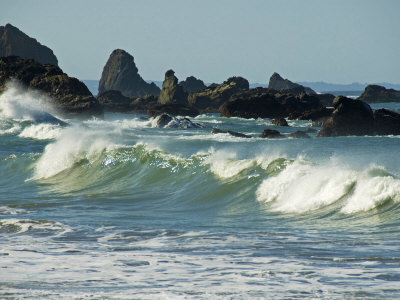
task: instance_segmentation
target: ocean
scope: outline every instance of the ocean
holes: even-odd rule
[[[223,118],[216,114],[201,115],[191,120],[200,124],[203,128],[155,128],[154,123],[143,115],[127,114],[106,114],[104,119],[79,120],[63,119],[69,126],[61,126],[51,121],[36,120],[37,110],[53,114],[53,109],[43,104],[42,96],[11,87],[0,98],[0,298],[53,299],[87,298],[108,299],[275,299],[400,298],[400,181],[399,136],[386,136],[319,138],[311,132],[311,139],[263,139],[257,137],[265,128],[276,129],[285,134],[312,127],[311,121],[289,121],[290,128],[273,126],[270,119]],[[249,140],[222,133],[211,134],[212,127],[241,132],[252,136]],[[385,107],[399,112],[400,103],[379,103],[374,108]]]

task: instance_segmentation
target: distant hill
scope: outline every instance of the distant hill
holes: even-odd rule
[[[357,82],[349,84],[335,84],[323,82],[296,82],[302,85],[307,86],[319,92],[325,92],[330,91],[328,92],[350,91],[363,91],[368,84],[369,86],[369,83],[359,83]],[[400,84],[393,84],[384,82],[382,83],[374,83],[372,84],[383,86],[387,88],[391,88],[396,90],[400,90]]]

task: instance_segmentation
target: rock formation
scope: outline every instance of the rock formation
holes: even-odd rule
[[[165,74],[165,78],[162,87],[158,100],[158,104],[174,104],[172,103],[186,105],[188,104],[187,96],[188,97],[187,93],[184,90],[182,86],[178,85],[178,79],[174,74],[174,70],[168,70]]]
[[[252,138],[250,137],[252,136],[241,133],[229,130],[222,130],[218,128],[212,128],[212,129],[211,133],[216,134],[222,133],[231,135],[236,137],[247,138]]]
[[[393,102],[400,102],[400,91],[399,91],[392,89],[386,89],[385,87],[377,85],[368,85],[358,99],[359,100],[369,103]]]
[[[375,133],[379,135],[400,135],[400,114],[386,109],[379,109],[375,111],[374,112],[374,123]]]
[[[230,98],[233,94],[244,92],[249,90],[249,82],[245,79],[241,77],[230,77],[220,85],[216,84],[213,84],[202,90],[196,93],[189,94],[189,104],[203,112],[218,112],[219,107]]]
[[[298,95],[302,93],[313,94],[317,94],[311,88],[302,86],[302,85],[292,82],[291,81],[287,79],[283,79],[278,73],[274,73],[270,78],[268,88],[276,90],[284,93],[288,93],[296,95]]]
[[[0,92],[4,91],[6,83],[12,79],[20,82],[25,86],[32,89],[37,89],[45,93],[51,98],[52,104],[55,108],[60,110],[60,112],[71,115],[89,116],[102,114],[102,110],[97,98],[96,100],[85,85],[76,78],[70,77],[66,74],[57,66],[47,64],[43,65],[31,59],[23,59],[16,56],[0,57]]]
[[[224,103],[220,108],[221,116],[228,117],[257,118],[284,118],[294,113],[300,114],[308,110],[314,109],[322,107],[318,98],[305,94],[298,96],[275,94],[276,91],[266,88],[257,88],[232,96],[230,100]]]
[[[0,57],[14,56],[18,56],[25,59],[33,59],[38,62],[42,64],[49,64],[57,66],[59,62],[51,49],[45,46],[40,44],[36,39],[30,37],[15,27],[10,24],[6,24],[5,26],[0,26]]]
[[[131,110],[131,105],[134,99],[127,97],[124,96],[120,91],[110,90],[102,93],[97,96],[97,98],[101,106],[103,107],[104,111],[119,112],[130,112]]]
[[[187,77],[186,80],[180,82],[179,85],[183,87],[184,91],[187,93],[195,93],[200,91],[206,88],[207,87],[202,80],[196,78],[193,76],[189,76],[191,77]]]
[[[333,100],[334,110],[330,118],[325,121],[321,130],[317,135],[321,137],[334,136],[365,135],[372,135],[374,132],[374,119],[373,112],[369,105],[362,101],[339,96]]]
[[[270,122],[274,125],[286,127],[289,126],[285,118],[277,118],[275,119],[274,119]]]
[[[160,93],[160,89],[153,83],[149,84],[143,80],[143,78],[138,74],[138,70],[134,62],[134,57],[122,49],[116,49],[111,54],[106,64],[103,69],[102,75],[99,84],[99,94],[109,90],[116,90],[121,92],[125,97],[143,97],[146,95],[157,95]]]
[[[283,135],[278,131],[277,130],[265,129],[260,135],[259,137],[264,138],[285,138],[285,136]]]
[[[311,138],[305,131],[301,131],[300,130],[296,131],[290,134],[289,135],[290,138]]]
[[[199,115],[199,111],[196,109],[192,107],[188,107],[188,106],[176,103],[171,103],[173,104],[159,104],[153,105],[148,107],[147,112],[147,113],[149,117],[153,117],[159,115],[163,113],[166,113],[173,116],[187,116],[194,117],[198,115]]]

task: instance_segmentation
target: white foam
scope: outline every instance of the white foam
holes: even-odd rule
[[[19,137],[26,138],[31,138],[41,140],[54,139],[60,136],[62,128],[58,125],[46,124],[38,124],[36,125],[32,125],[25,128],[19,135]]]
[[[55,111],[51,106],[48,97],[42,93],[38,91],[28,90],[24,88],[15,81],[11,81],[6,84],[6,89],[0,96],[0,117],[2,118],[18,120],[34,120],[35,116],[38,112],[43,112],[54,113]]]
[[[356,179],[356,173],[348,168],[333,165],[325,166],[318,166],[314,165],[300,157],[282,171],[277,175],[265,179],[257,189],[256,194],[258,201],[265,202],[272,202],[272,209],[278,211],[284,212],[299,213],[318,209],[322,207],[333,203],[345,195]]]
[[[230,178],[236,176],[243,171],[252,167],[257,163],[255,159],[237,159],[237,153],[231,152],[220,150],[221,151],[212,152],[212,154],[203,162],[210,165],[210,170],[217,176],[224,179]]]
[[[371,176],[370,171],[361,173],[357,181],[356,187],[354,191],[350,196],[346,204],[341,210],[344,213],[353,213],[370,210],[375,208],[389,200],[396,202],[400,202],[400,180],[391,176]]]
[[[35,169],[35,174],[33,179],[48,178],[57,174],[71,167],[76,163],[84,159],[89,160],[89,162],[99,156],[102,151],[106,149],[112,149],[116,144],[111,141],[111,137],[102,132],[95,131],[78,126],[74,126],[64,130],[56,142],[47,145],[42,156],[37,163]]]
[[[10,128],[6,129],[0,129],[0,135],[14,134],[21,131],[22,129],[22,127],[18,124],[12,124],[14,125]]]
[[[0,228],[10,228],[10,230],[20,233],[22,233],[33,230],[53,230],[55,231],[66,230],[66,227],[62,224],[58,222],[50,221],[39,220],[23,219],[15,219],[11,218],[9,219],[4,219],[0,220]]]

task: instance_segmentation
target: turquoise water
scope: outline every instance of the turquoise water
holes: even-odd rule
[[[205,127],[196,129],[153,128],[152,122],[141,115],[107,114],[104,120],[64,120],[71,125],[66,127],[32,121],[31,112],[41,97],[11,89],[0,97],[1,118],[0,123],[0,298],[147,298],[154,299],[330,298],[400,298],[400,243],[399,224],[400,183],[399,136],[322,138],[300,139],[265,140],[256,137],[266,128],[277,129],[286,134],[311,127],[311,121],[289,121],[290,127],[275,127],[268,119],[248,120],[237,118],[222,118],[217,115],[202,115],[193,119]],[[223,134],[211,134],[211,127],[237,131],[251,135],[253,139],[242,139]],[[398,110],[399,104],[376,105]],[[49,112],[53,114],[52,108],[39,106]]]

